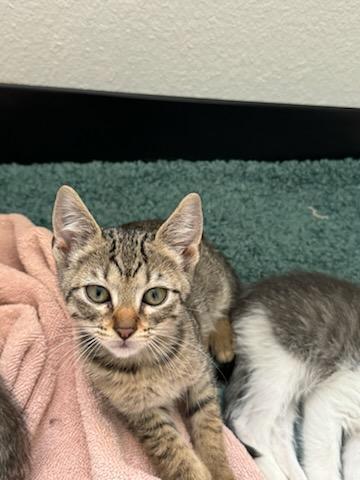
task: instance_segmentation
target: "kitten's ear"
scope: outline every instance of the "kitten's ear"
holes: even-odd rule
[[[195,193],[191,193],[182,200],[176,209],[166,221],[160,227],[156,235],[156,240],[165,244],[174,251],[181,256],[185,267],[191,266],[195,266],[199,258],[199,248],[203,232],[203,216],[200,196]]]
[[[87,208],[78,195],[71,187],[64,185],[58,190],[53,210],[53,215],[52,219],[53,223],[54,243],[54,248],[62,253],[66,253],[75,247],[79,247],[86,244],[90,240],[101,235],[101,230]]]

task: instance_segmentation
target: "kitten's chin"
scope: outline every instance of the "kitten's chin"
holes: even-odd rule
[[[111,341],[103,342],[103,346],[116,358],[127,358],[135,355],[139,353],[146,346],[138,342],[132,340],[124,342],[120,340],[113,340]]]

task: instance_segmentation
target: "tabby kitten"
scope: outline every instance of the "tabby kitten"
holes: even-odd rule
[[[203,223],[200,197],[196,194],[188,194],[165,222],[147,221],[128,224],[115,228],[101,229],[79,197],[70,187],[64,186],[58,191],[53,213],[54,251],[61,288],[69,311],[80,331],[79,344],[85,354],[87,370],[94,385],[120,412],[151,458],[161,478],[165,480],[234,480],[225,455],[220,414],[215,383],[204,345],[210,343],[219,360],[230,360],[233,356],[231,332],[229,321],[238,284],[232,271],[222,256],[202,238]],[[184,401],[195,451],[188,446],[180,435],[170,413],[171,407],[180,400]]]
[[[29,448],[28,435],[22,413],[11,394],[8,390],[0,377],[0,480],[23,480],[28,472],[29,462]]]
[[[293,273],[262,281],[251,288],[244,298],[234,325],[237,357],[236,364],[230,383],[226,391],[226,414],[228,422],[240,439],[256,450],[256,461],[268,480],[359,480],[360,476],[360,286],[317,273]],[[300,399],[303,406],[302,439],[302,468],[299,463],[294,448],[294,423]]]

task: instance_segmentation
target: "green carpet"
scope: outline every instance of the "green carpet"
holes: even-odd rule
[[[207,236],[230,258],[243,281],[251,281],[270,274],[296,268],[328,272],[360,281],[360,161],[347,159],[342,161],[333,161],[266,163],[236,161],[188,162],[184,161],[147,163],[137,162],[115,164],[98,162],[86,164],[65,163],[24,166],[12,164],[0,166],[0,213],[19,212],[25,214],[36,224],[50,227],[52,205],[57,188],[65,182],[76,188],[100,223],[105,227],[137,219],[167,216],[183,196],[192,191],[200,192],[203,200]],[[313,208],[325,218],[316,218],[309,207]]]

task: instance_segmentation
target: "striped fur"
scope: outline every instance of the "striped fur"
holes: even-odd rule
[[[225,455],[217,393],[207,349],[209,344],[218,360],[231,360],[233,355],[231,315],[239,284],[227,262],[212,246],[202,239],[202,216],[200,199],[194,193],[185,198],[167,221],[145,221],[102,230],[74,191],[68,187],[61,187],[54,208],[54,251],[61,288],[76,329],[79,333],[79,343],[89,376],[96,387],[121,413],[150,456],[161,478],[165,480],[187,480],[234,479]],[[179,403],[183,404],[190,426],[194,450],[180,437],[169,411]],[[93,303],[86,295],[86,285],[99,285],[110,291],[111,301],[104,304]],[[162,305],[152,306],[144,303],[144,292],[155,287],[165,288],[168,296]],[[118,337],[124,331],[132,333],[129,338]]]

